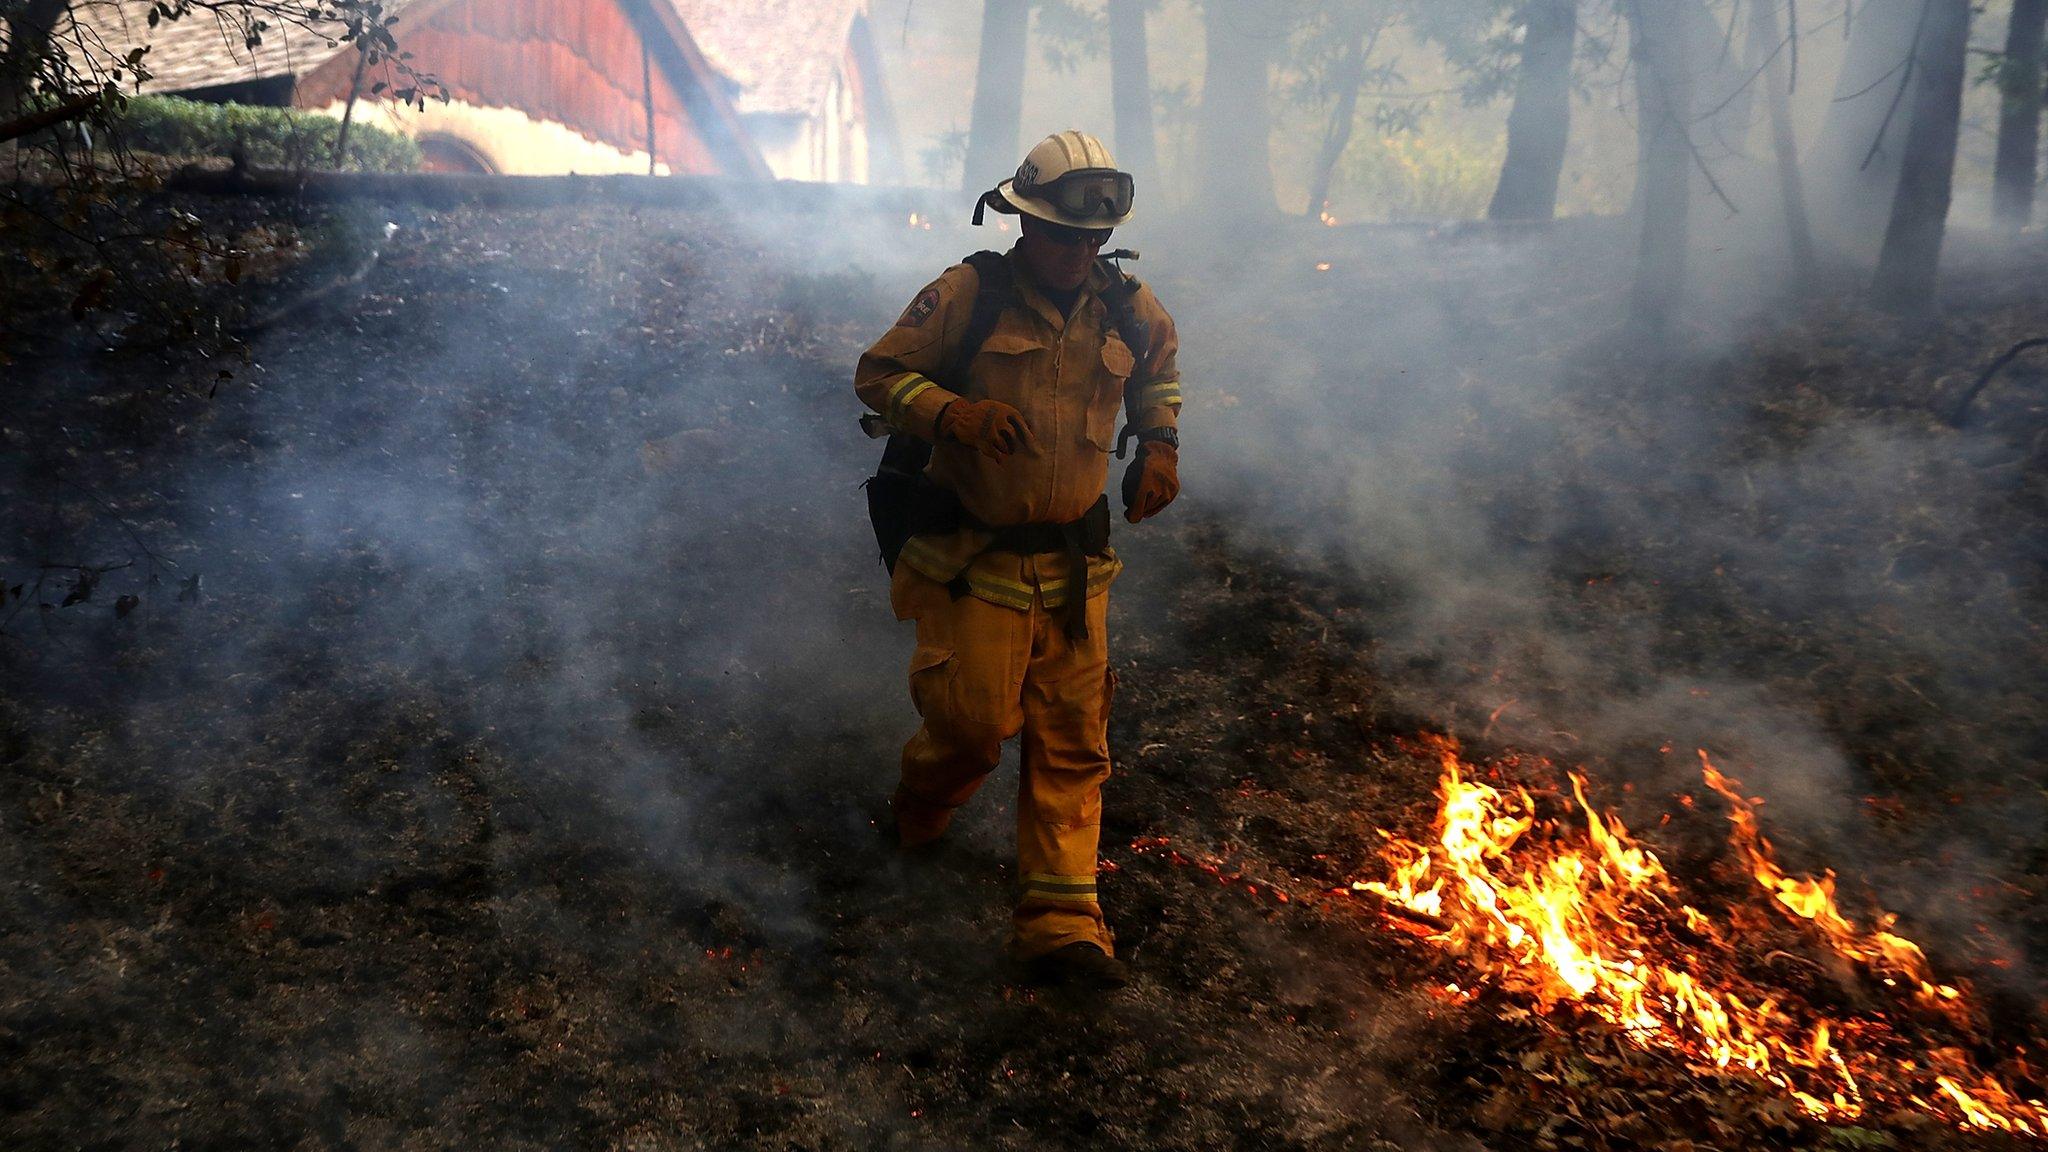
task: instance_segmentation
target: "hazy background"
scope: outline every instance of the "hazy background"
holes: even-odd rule
[[[1483,216],[1502,160],[1512,83],[1496,97],[1474,103],[1465,98],[1466,77],[1450,66],[1441,50],[1397,26],[1380,41],[1373,62],[1397,65],[1401,81],[1361,94],[1354,137],[1331,196],[1331,214],[1341,222]],[[982,5],[964,0],[874,0],[870,11],[881,51],[891,70],[892,92],[914,183],[956,188],[974,84]],[[1629,207],[1636,160],[1635,95],[1625,69],[1629,38],[1614,13],[1584,4],[1571,144],[1558,195],[1560,215],[1610,214]],[[1197,169],[1195,128],[1204,65],[1202,15],[1194,0],[1161,0],[1148,21],[1155,120],[1164,181],[1141,192],[1148,207],[1186,203],[1192,182],[1208,176]],[[1107,50],[1067,33],[1076,26],[1035,11],[1024,92],[1023,143],[1071,127],[1096,132],[1114,149]],[[1274,74],[1273,170],[1282,211],[1302,212],[1314,150],[1328,119],[1330,103],[1296,92],[1302,74],[1283,61]],[[1818,0],[1801,6],[1800,79],[1791,101],[1802,145],[1811,145],[1834,98],[1845,45],[1843,5]],[[1980,220],[1987,216],[1998,113],[1996,88],[1973,82],[1967,89],[1958,158],[1955,219]],[[2003,46],[2010,3],[1986,4],[1971,29],[1973,81],[1984,56]],[[1275,0],[1270,22],[1249,21],[1246,36],[1282,36],[1274,29],[1304,6],[1291,0]],[[1415,118],[1412,130],[1387,131],[1374,118],[1392,113]],[[1588,36],[1607,40],[1606,60],[1588,61]],[[1100,15],[1100,4],[1082,4],[1082,10]]]

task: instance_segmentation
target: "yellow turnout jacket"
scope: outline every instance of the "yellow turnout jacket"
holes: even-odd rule
[[[980,280],[970,264],[954,265],[917,295],[897,323],[859,359],[854,385],[861,400],[898,430],[935,442],[935,422],[947,403],[961,396],[1004,401],[1021,411],[1037,443],[999,463],[966,446],[937,441],[926,476],[957,495],[966,511],[982,524],[999,527],[1070,522],[1083,516],[1103,493],[1120,410],[1137,430],[1175,426],[1181,403],[1175,326],[1148,286],[1139,288],[1131,302],[1135,317],[1148,323],[1149,351],[1142,365],[1113,326],[1101,293],[1112,286],[1107,272],[1098,264],[1067,317],[1032,283],[1014,249],[1009,254],[1019,301],[1004,312],[972,361],[959,394],[936,382],[965,336]],[[990,533],[964,527],[956,532],[915,537],[905,546],[899,562],[942,584],[964,575],[971,595],[1001,606],[1028,610],[1035,593],[1047,609],[1064,605],[1073,576],[1060,552],[1027,556],[989,551]],[[1104,592],[1122,567],[1113,550],[1087,561],[1087,596]]]

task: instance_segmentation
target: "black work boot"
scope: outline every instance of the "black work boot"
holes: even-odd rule
[[[1074,942],[1028,960],[1025,965],[1034,982],[1070,988],[1105,990],[1124,987],[1129,981],[1129,968],[1124,962],[1111,956],[1092,943]]]
[[[927,862],[937,860],[947,853],[949,845],[946,836],[940,836],[914,845],[906,846],[902,843],[900,831],[893,811],[885,810],[878,817],[870,822],[875,831],[878,844],[886,851],[903,860],[915,862]]]

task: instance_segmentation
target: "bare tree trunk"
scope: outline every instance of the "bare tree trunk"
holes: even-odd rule
[[[1012,172],[1020,160],[1019,139],[1030,11],[1029,0],[985,0],[977,74],[963,174],[963,187],[968,191],[984,191]]]
[[[1833,245],[1870,260],[1901,170],[1908,116],[1905,112],[1911,82],[1913,46],[1926,0],[1858,0],[1845,57],[1821,132],[1816,140],[1808,168],[1820,210],[1816,218]]]
[[[1327,205],[1335,168],[1347,146],[1353,132],[1359,93],[1363,80],[1367,58],[1371,50],[1367,42],[1366,29],[1361,25],[1354,32],[1332,78],[1337,94],[1337,102],[1314,164],[1305,214],[1312,219],[1320,217]]]
[[[1278,215],[1270,159],[1269,67],[1274,46],[1280,34],[1258,0],[1208,0],[1204,5],[1205,64],[1198,150],[1202,177],[1198,193],[1203,210],[1215,219],[1241,225]]]
[[[1150,182],[1158,175],[1150,80],[1145,0],[1108,0],[1107,9],[1110,43],[1111,78],[1115,149],[1119,165],[1141,184]]]
[[[643,38],[641,55],[642,71],[644,134],[648,156],[648,176],[657,175],[658,157],[655,104],[651,76],[651,50]]]
[[[1928,312],[1934,307],[1940,256],[1951,197],[1966,68],[1971,0],[1931,0],[1916,56],[1916,81],[1900,179],[1873,286],[1875,299],[1891,310],[1912,313]]]
[[[347,146],[355,108],[361,92],[361,88],[369,58],[367,43],[356,44],[357,58],[337,137],[331,162],[331,166],[338,171],[346,167]],[[643,81],[646,74],[646,52],[643,46]]]
[[[1508,120],[1507,156],[1487,215],[1493,220],[1551,220],[1555,214],[1558,185],[1568,145],[1571,121],[1571,77],[1577,25],[1578,0],[1532,0],[1526,10],[1526,27],[1514,101]]]
[[[1750,127],[1754,87],[1750,69],[1745,67],[1734,41],[1738,30],[1741,2],[1729,6],[1727,23],[1707,0],[1690,0],[1680,6],[1684,17],[1688,65],[1692,73],[1695,116],[1690,135],[1701,166],[1709,166],[1738,154]]]
[[[1635,36],[1638,9],[1653,27],[1661,28],[1661,39],[1669,49],[1661,57],[1669,67],[1684,74],[1688,110],[1682,142],[1695,166],[1705,166],[1700,144],[1728,114],[1725,107],[1712,116],[1700,116],[1700,110],[1714,104],[1708,94],[1727,91],[1726,78],[1731,69],[1721,59],[1724,37],[1705,0],[1617,0]],[[1644,198],[1651,184],[1643,175],[1652,165],[1651,153],[1657,136],[1638,125],[1638,177],[1629,212],[1640,219],[1645,210]],[[1645,84],[1653,79],[1638,69],[1635,73],[1638,112],[1655,102],[1645,95]],[[1632,60],[1636,58],[1632,42]]]
[[[2043,99],[2044,33],[2048,33],[2048,0],[2014,0],[2000,78],[2002,95],[1994,183],[1994,219],[1999,226],[2016,232],[2031,223],[2039,169],[2039,145]]]
[[[1795,289],[1802,292],[1810,286],[1817,259],[1789,105],[1789,87],[1796,29],[1788,30],[1780,15],[1781,0],[1751,0],[1751,55],[1759,58],[1773,150],[1778,177]]]
[[[56,27],[69,9],[69,0],[16,0],[0,5],[0,11],[5,13],[6,42],[0,48],[0,119],[12,119],[26,107],[32,92],[38,66],[49,52]]]
[[[1694,84],[1683,13],[1662,0],[1627,0],[1638,94],[1638,132],[1643,135],[1642,168],[1639,177],[1642,220],[1631,320],[1639,329],[1660,334],[1668,328],[1684,289],[1689,228],[1690,173],[1693,162],[1689,131],[1693,118]]]

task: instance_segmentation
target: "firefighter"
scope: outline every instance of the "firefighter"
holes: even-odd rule
[[[1109,989],[1128,981],[1097,898],[1096,873],[1102,786],[1110,771],[1106,722],[1117,679],[1108,662],[1106,595],[1122,564],[1107,543],[1109,515],[1104,489],[1120,413],[1138,444],[1120,484],[1124,516],[1132,525],[1157,514],[1176,498],[1180,393],[1175,326],[1151,291],[1099,256],[1113,229],[1131,217],[1133,184],[1095,137],[1069,130],[1045,139],[976,206],[1020,217],[1021,239],[1007,252],[954,266],[925,288],[857,364],[856,394],[892,428],[931,446],[923,478],[956,512],[908,538],[892,565],[892,608],[917,626],[909,689],[923,724],[905,747],[891,807],[898,846],[909,851],[934,843],[996,765],[1004,740],[1022,737],[1017,846],[1020,887],[1009,947],[1038,980]],[[980,343],[957,362],[964,341]]]

